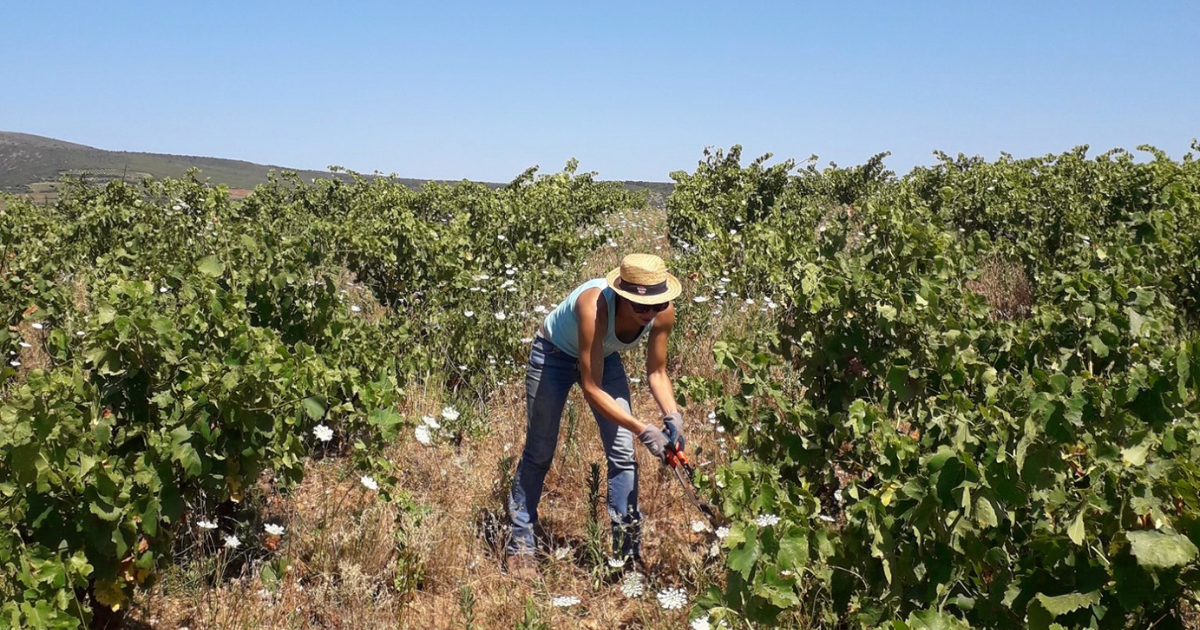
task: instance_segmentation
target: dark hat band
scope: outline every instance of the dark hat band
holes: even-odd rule
[[[652,285],[643,285],[631,283],[626,281],[622,278],[618,278],[616,284],[621,290],[641,296],[652,296],[667,293],[669,289],[668,282],[664,280],[663,282]]]

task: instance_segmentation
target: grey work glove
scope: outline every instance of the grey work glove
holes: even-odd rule
[[[666,449],[670,446],[671,442],[663,432],[654,426],[646,425],[646,427],[637,437],[640,442],[656,457],[660,459],[664,458]]]
[[[681,414],[677,411],[663,416],[662,420],[664,424],[664,433],[674,448],[681,451],[685,449],[686,441],[684,437],[682,427],[683,419]]]

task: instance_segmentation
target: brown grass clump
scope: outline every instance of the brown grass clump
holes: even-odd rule
[[[1032,284],[1024,268],[1017,264],[999,257],[992,257],[983,264],[981,276],[967,283],[969,289],[983,296],[992,309],[990,317],[994,320],[1007,321],[1026,318],[1030,316],[1034,298]]]

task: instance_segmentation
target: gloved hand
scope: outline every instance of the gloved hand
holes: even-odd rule
[[[664,428],[663,432],[671,444],[678,450],[684,450],[686,443],[683,433],[682,426],[683,421],[682,416],[678,411],[663,416]]]
[[[656,457],[660,459],[664,459],[666,449],[671,443],[661,430],[651,425],[647,424],[642,432],[637,437],[640,442]]]

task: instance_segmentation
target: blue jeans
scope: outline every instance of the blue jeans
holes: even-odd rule
[[[527,402],[527,421],[526,442],[513,480],[508,506],[513,527],[507,547],[510,554],[533,554],[535,549],[534,526],[538,520],[538,504],[557,443],[563,409],[572,386],[580,381],[578,360],[540,336],[534,340],[527,368],[526,386]],[[593,410],[607,458],[607,504],[612,529],[614,553],[621,557],[638,557],[640,553],[640,514],[637,509],[638,467],[634,458],[634,434]],[[629,412],[629,388],[625,370],[618,353],[605,357],[602,388]]]

